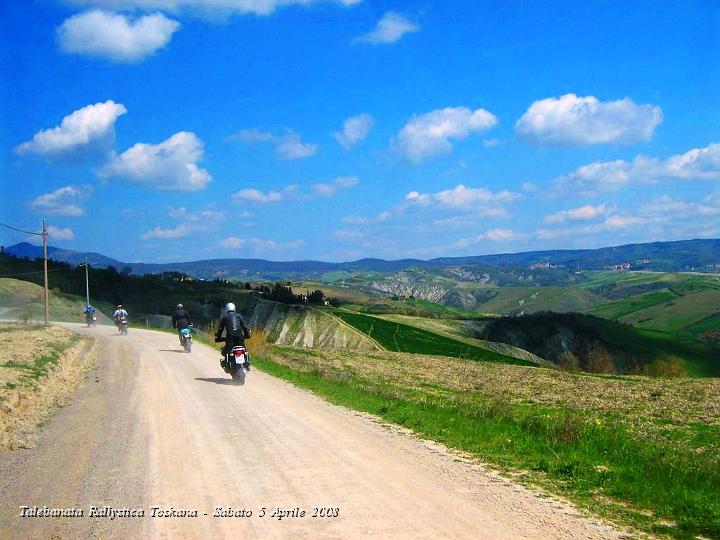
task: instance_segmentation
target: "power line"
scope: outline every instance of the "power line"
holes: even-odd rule
[[[34,232],[28,231],[11,226],[4,223],[0,222],[0,226],[19,232],[21,232],[27,234],[39,236],[43,236],[43,233]]]
[[[44,269],[39,271],[20,273],[14,274],[0,275],[0,278],[12,277],[21,276],[27,275],[40,274],[44,273]],[[58,269],[54,269],[48,270],[48,273],[52,272],[65,271],[72,271],[72,269],[60,268],[56,268]]]

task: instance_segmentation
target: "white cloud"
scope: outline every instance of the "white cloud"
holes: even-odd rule
[[[171,240],[186,237],[193,233],[209,231],[215,228],[219,225],[226,215],[224,211],[206,210],[198,212],[191,212],[186,207],[168,208],[168,217],[178,224],[173,227],[156,227],[147,231],[141,235],[141,239],[145,240],[152,239]]]
[[[412,162],[419,162],[433,155],[448,153],[452,150],[451,139],[458,140],[465,139],[468,135],[489,130],[497,124],[497,119],[493,114],[483,109],[477,109],[473,111],[465,107],[455,107],[435,110],[412,118],[399,132],[392,141],[392,145],[399,153]]]
[[[311,156],[317,153],[319,149],[319,145],[314,143],[303,143],[300,135],[290,129],[283,135],[275,135],[271,133],[256,129],[244,129],[226,139],[229,140],[237,140],[248,144],[261,143],[269,143],[274,145],[276,155],[282,159],[287,160],[303,159]]]
[[[586,225],[552,229],[538,229],[536,237],[542,240],[550,240],[564,238],[575,238],[599,234],[603,232],[620,230],[630,228],[634,226],[644,225],[651,221],[648,217],[612,215],[607,217],[602,222]]]
[[[488,218],[504,219],[510,215],[508,205],[520,199],[521,195],[504,190],[496,192],[483,188],[469,188],[461,184],[454,188],[433,193],[421,193],[417,191],[410,191],[401,202],[389,209],[372,216],[346,216],[342,222],[349,225],[377,225],[383,223],[392,223],[411,222],[411,227],[428,226],[435,229],[464,228],[475,226],[479,220],[486,222]]]
[[[485,188],[469,188],[459,183],[455,188],[429,194],[422,194],[416,191],[409,192],[404,199],[407,204],[418,205],[428,207],[470,211],[476,211],[485,213],[497,207],[505,203],[509,203],[519,199],[521,195],[504,190],[495,193]]]
[[[303,159],[311,156],[317,153],[319,146],[318,144],[310,143],[303,143],[300,136],[297,133],[291,132],[279,140],[276,147],[276,153],[281,159],[288,160]]]
[[[356,186],[359,182],[357,177],[345,176],[347,177],[338,177],[333,182],[327,183],[318,183],[311,186],[314,195],[318,197],[328,198],[336,195],[341,190],[349,189]]]
[[[231,249],[239,249],[245,247],[252,247],[259,251],[268,251],[286,249],[293,249],[301,247],[304,243],[302,240],[297,240],[286,242],[278,242],[255,237],[256,238],[242,238],[231,236],[220,241],[219,245],[224,248]]]
[[[346,119],[343,124],[343,130],[339,132],[334,132],[332,135],[345,150],[349,150],[353,146],[366,138],[370,130],[374,124],[374,118],[368,114],[364,113]]]
[[[233,194],[233,199],[237,202],[244,201],[258,203],[265,203],[278,202],[283,199],[283,195],[281,192],[273,191],[263,192],[257,189],[243,189]]]
[[[572,209],[560,211],[545,217],[544,220],[547,223],[562,223],[566,221],[589,220],[611,213],[614,209],[606,204],[595,205],[586,205]]]
[[[198,167],[197,163],[203,159],[203,142],[192,132],[178,132],[158,145],[138,143],[120,155],[113,155],[109,163],[100,169],[99,176],[106,179],[115,177],[128,180],[133,183],[162,190],[185,191],[203,190],[212,179],[207,170]]]
[[[419,31],[420,27],[399,13],[389,11],[384,14],[382,18],[378,21],[374,29],[367,33],[357,37],[353,41],[353,43],[388,44],[396,42],[402,38],[405,34]]]
[[[88,186],[64,186],[52,192],[38,196],[30,204],[31,209],[38,214],[74,217],[80,216],[84,214],[84,209],[81,204],[87,197],[92,189]]]
[[[714,216],[720,214],[720,201],[713,195],[706,197],[703,203],[682,201],[674,199],[668,195],[664,195],[654,200],[644,204],[640,208],[639,213],[648,216],[668,218],[689,218],[703,216]]]
[[[262,204],[279,202],[285,200],[309,200],[317,198],[329,198],[337,195],[340,191],[349,189],[355,186],[359,183],[357,177],[347,176],[342,177],[338,177],[331,182],[323,183],[317,183],[310,186],[310,193],[304,193],[301,187],[295,184],[287,186],[278,191],[271,190],[266,192],[253,188],[248,188],[240,190],[233,194],[232,198],[238,203],[245,202],[258,203]]]
[[[579,97],[574,94],[567,94],[557,98],[548,98],[534,102],[517,122],[515,127],[518,135],[530,143],[540,145],[587,145],[607,143],[630,144],[650,140],[657,126],[663,122],[662,110],[658,106],[648,105],[637,105],[629,98],[613,101],[602,102],[593,96]]]
[[[68,0],[74,4],[91,7],[100,7],[109,9],[130,10],[136,9],[151,10],[160,10],[173,13],[184,12],[209,17],[214,17],[238,14],[270,15],[276,10],[282,7],[295,5],[304,6],[320,3],[335,3],[346,6],[358,5],[362,0]]]
[[[509,229],[497,228],[498,229],[493,229],[486,232],[482,235],[483,238],[493,242],[507,242],[525,239],[527,238],[527,234],[519,233],[515,232]]]
[[[71,240],[74,238],[74,231],[70,228],[60,228],[51,225],[47,227],[47,231],[51,239],[56,241]]]
[[[631,162],[620,160],[592,163],[579,168],[571,174],[557,178],[555,182],[556,189],[562,192],[572,191],[584,196],[592,196],[605,192],[615,191],[635,182],[655,182],[663,180],[720,180],[720,144],[712,143],[705,148],[693,149],[683,154],[672,156],[664,160],[639,155]]]
[[[77,54],[104,58],[120,62],[138,62],[167,45],[176,31],[180,28],[180,23],[170,19],[159,13],[143,16],[134,20],[124,15],[97,10],[93,10],[75,15],[65,20],[57,30],[58,39],[62,51],[69,54]]]
[[[141,239],[145,240],[150,239],[176,239],[184,237],[190,234],[192,231],[191,227],[184,225],[180,225],[170,228],[166,228],[156,227],[147,231],[141,235]]]
[[[121,104],[109,100],[103,103],[98,103],[81,108],[64,117],[59,126],[37,132],[31,141],[25,142],[16,147],[16,152],[20,154],[28,154],[32,153],[51,156],[65,154],[88,149],[107,150],[111,147],[115,137],[114,125],[117,118],[126,113],[127,109]]]

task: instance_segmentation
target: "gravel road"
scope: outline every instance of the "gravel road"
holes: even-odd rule
[[[82,328],[81,324],[65,326],[96,337],[97,365],[68,405],[59,411],[42,431],[34,448],[0,454],[0,538],[415,538],[491,539],[544,538],[618,538],[622,534],[609,526],[583,517],[569,505],[535,494],[433,444],[414,437],[405,430],[384,426],[374,419],[325,402],[304,391],[254,370],[248,375],[246,386],[236,387],[218,365],[219,353],[197,343],[191,354],[182,353],[176,338],[170,334],[133,329],[123,338],[112,327]],[[20,517],[21,506],[82,509],[84,517]],[[144,517],[90,517],[91,507],[144,510]],[[215,518],[218,508],[235,515]],[[285,516],[272,516],[278,508]],[[185,510],[192,516],[177,517]]]

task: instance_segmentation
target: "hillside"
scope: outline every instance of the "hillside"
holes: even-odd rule
[[[683,366],[688,375],[703,377],[720,377],[720,347],[667,333],[639,329],[612,321],[576,313],[540,313],[526,316],[488,319],[480,334],[481,339],[505,343],[524,349],[553,362],[572,368],[605,373],[634,374],[644,373],[648,366],[658,360],[677,359]]]
[[[51,249],[49,254],[56,260],[76,264],[86,259],[96,266],[130,267],[137,274],[177,271],[201,278],[226,278],[267,280],[313,278],[318,279],[334,274],[347,275],[374,273],[392,273],[415,268],[423,269],[442,275],[449,268],[460,268],[450,272],[483,275],[498,268],[528,269],[536,265],[537,274],[551,276],[559,284],[557,275],[565,276],[578,270],[600,270],[616,265],[627,265],[628,268],[668,272],[681,271],[717,272],[720,267],[720,239],[697,239],[691,240],[626,245],[588,250],[561,250],[461,257],[450,257],[427,260],[409,259],[390,261],[379,259],[363,259],[349,262],[335,263],[316,261],[300,261],[278,262],[259,259],[220,259],[160,264],[136,262],[124,262],[93,252]],[[5,248],[8,253],[30,258],[41,257],[41,248],[27,243],[21,243]]]
[[[44,317],[43,288],[37,284],[10,278],[0,278],[0,318],[11,320],[42,320]],[[49,296],[51,319],[58,321],[80,322],[84,320],[82,314],[85,307],[85,299],[80,296],[51,291]],[[109,312],[111,308],[110,304],[102,303],[94,304],[102,311]],[[98,313],[99,321],[106,324],[109,320],[103,313]]]

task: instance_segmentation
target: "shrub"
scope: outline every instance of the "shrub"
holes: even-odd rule
[[[580,363],[578,357],[573,352],[569,351],[565,351],[558,357],[557,362],[559,368],[564,371],[576,371],[580,368]]]
[[[683,360],[673,355],[667,355],[662,357],[658,357],[644,367],[644,374],[649,376],[656,377],[674,378],[687,376]]]
[[[268,343],[266,332],[261,327],[257,327],[252,330],[250,338],[245,341],[246,345],[251,355],[255,355],[264,358],[270,358],[270,347]]]
[[[616,373],[613,356],[600,341],[596,341],[591,344],[588,352],[587,361],[587,370],[594,373],[600,373],[609,374]]]

